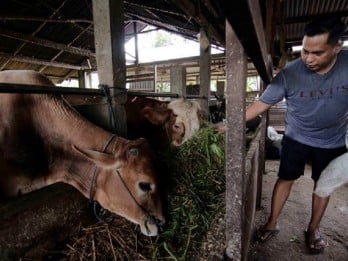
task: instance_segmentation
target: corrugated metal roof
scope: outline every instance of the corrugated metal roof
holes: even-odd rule
[[[318,0],[289,0],[285,1],[284,0],[286,18],[285,16],[285,31],[288,44],[294,42],[298,43],[303,33],[305,23],[307,22],[316,16],[334,13],[343,18],[342,20],[347,24],[348,22],[348,0],[324,0],[326,1]],[[346,36],[347,40],[348,38],[347,34]]]
[[[0,70],[11,69],[31,69],[40,71],[50,76],[62,79],[69,77],[77,77],[78,71],[96,67],[95,54],[92,9],[92,0],[1,0],[0,5]],[[197,35],[202,27],[206,29],[213,44],[224,47],[225,43],[225,17],[223,5],[227,0],[158,0],[154,1],[129,0],[124,1],[125,41],[134,35],[134,31],[139,32],[148,24],[179,34],[190,39],[197,39]],[[291,44],[297,44],[301,42],[304,24],[315,16],[330,13],[334,13],[342,17],[348,24],[348,0],[274,0],[272,5],[278,7],[273,9],[275,20],[272,25],[274,34],[269,40],[272,45],[271,55],[276,59],[281,55],[283,46],[279,45],[279,39],[283,33],[285,48]],[[267,0],[259,0],[265,18],[267,12],[266,8]],[[234,19],[244,19],[242,14]]]

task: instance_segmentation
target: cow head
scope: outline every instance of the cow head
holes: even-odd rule
[[[155,125],[160,125],[164,127],[165,133],[168,137],[170,139],[170,143],[175,146],[179,146],[192,137],[196,131],[198,131],[200,127],[201,109],[199,103],[195,101],[190,101],[182,99],[178,99],[167,103],[161,102],[155,106],[147,106],[142,109],[142,113],[147,120],[151,123]]]
[[[182,99],[172,101],[168,104],[168,108],[172,110],[175,117],[175,120],[171,124],[169,128],[169,132],[171,133],[172,140],[172,144],[176,146],[180,146],[186,141],[191,138],[200,127],[201,109],[199,103],[195,101],[190,101]]]
[[[146,140],[141,138],[136,140],[128,140],[118,137],[113,149],[112,154],[100,152],[74,147],[76,151],[96,164],[97,168],[97,177],[95,181],[94,198],[100,203],[102,207],[112,212],[124,217],[132,222],[140,225],[142,233],[148,236],[156,236],[161,228],[165,224],[165,219],[163,215],[158,182],[154,165],[154,159],[149,146]]]

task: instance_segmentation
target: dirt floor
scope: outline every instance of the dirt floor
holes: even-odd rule
[[[348,185],[339,188],[331,197],[330,202],[322,221],[320,230],[328,246],[322,254],[316,255],[311,255],[306,248],[305,243],[304,230],[309,222],[311,206],[311,198],[313,183],[310,177],[311,169],[309,165],[305,170],[305,175],[298,180],[294,185],[290,196],[283,210],[279,220],[280,233],[269,241],[262,244],[253,243],[249,260],[272,261],[291,261],[305,260],[312,261],[327,261],[331,260],[340,261],[348,261]],[[256,212],[256,226],[264,224],[270,212],[270,203],[273,186],[277,176],[279,161],[275,160],[266,160],[266,173],[263,177],[262,206],[261,210]]]
[[[311,170],[310,166],[306,166],[305,175],[294,184],[292,192],[283,210],[279,220],[280,232],[277,236],[262,244],[252,241],[248,261],[300,261],[304,260],[309,261],[348,261],[348,185],[342,187],[336,190],[332,196],[329,205],[321,223],[320,231],[328,246],[323,253],[317,255],[313,255],[308,252],[305,243],[304,231],[310,218],[312,187],[313,183],[310,177]],[[207,236],[207,239],[202,248],[202,257],[198,260],[203,261],[222,261],[224,252],[225,230],[223,212],[217,219]],[[255,222],[256,228],[264,224],[267,219],[270,212],[270,203],[273,186],[277,178],[277,173],[279,164],[279,160],[267,160],[263,177],[263,185],[261,209],[256,211]]]

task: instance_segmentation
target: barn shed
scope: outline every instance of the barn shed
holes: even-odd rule
[[[225,145],[226,161],[225,166],[227,190],[225,194],[226,206],[225,225],[225,257],[234,260],[248,260],[248,251],[255,227],[254,218],[256,210],[260,207],[265,159],[265,139],[268,120],[281,131],[285,107],[281,105],[264,117],[247,151],[245,132],[245,109],[247,105],[246,80],[248,76],[258,76],[262,91],[272,78],[274,71],[282,68],[287,62],[299,56],[299,51],[294,47],[301,46],[304,24],[315,17],[330,14],[336,14],[348,25],[348,0],[263,0],[255,1],[233,0],[158,0],[154,1],[122,0],[1,0],[0,5],[0,70],[33,70],[44,74],[57,84],[73,79],[78,81],[80,88],[42,88],[40,92],[52,92],[89,97],[88,102],[94,99],[106,99],[102,86],[108,86],[113,100],[112,105],[115,111],[117,122],[116,126],[111,126],[108,108],[97,106],[91,108],[98,111],[86,112],[101,120],[97,123],[121,135],[126,135],[124,103],[128,95],[133,95],[196,98],[207,111],[213,96],[210,90],[211,81],[220,82],[226,103],[226,124],[235,128],[227,128]],[[148,25],[157,30],[162,29],[200,43],[199,56],[158,62],[139,63],[136,48],[134,57],[130,60],[126,60],[124,44],[131,39],[137,40],[138,35],[147,33]],[[160,81],[170,82],[172,89],[170,94],[153,93],[153,88],[147,86],[147,82],[153,84]],[[86,89],[89,75],[97,71],[101,85],[99,89]],[[188,77],[195,80],[198,87],[197,92],[193,95],[186,93]],[[10,87],[5,84],[0,84],[0,92],[24,92],[20,85]],[[37,208],[43,214],[54,199],[49,198],[45,205]],[[72,207],[64,211],[79,216],[82,210]],[[127,83],[140,87],[141,91],[126,90]],[[211,47],[217,47],[223,54],[211,55]],[[31,89],[26,87],[25,92],[38,92],[33,85]],[[64,212],[61,218],[55,217],[54,222],[60,222],[64,217]],[[62,206],[57,204],[52,213],[59,210]],[[64,222],[73,224],[77,221],[68,219]],[[19,238],[25,238],[29,236],[24,233]],[[0,211],[10,211],[7,206]],[[0,233],[8,233],[5,227]],[[348,41],[348,30],[344,37]],[[41,228],[47,230],[45,222]]]

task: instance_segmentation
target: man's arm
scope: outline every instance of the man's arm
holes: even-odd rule
[[[256,101],[249,106],[246,111],[246,121],[248,121],[256,117],[261,114],[267,110],[272,106],[271,104],[267,104],[261,101]],[[225,133],[227,127],[225,122],[223,123],[219,123],[214,126],[216,131],[219,133]]]
[[[248,121],[256,117],[264,112],[269,109],[272,105],[273,104],[267,104],[259,100],[250,105],[246,110],[246,121]]]

